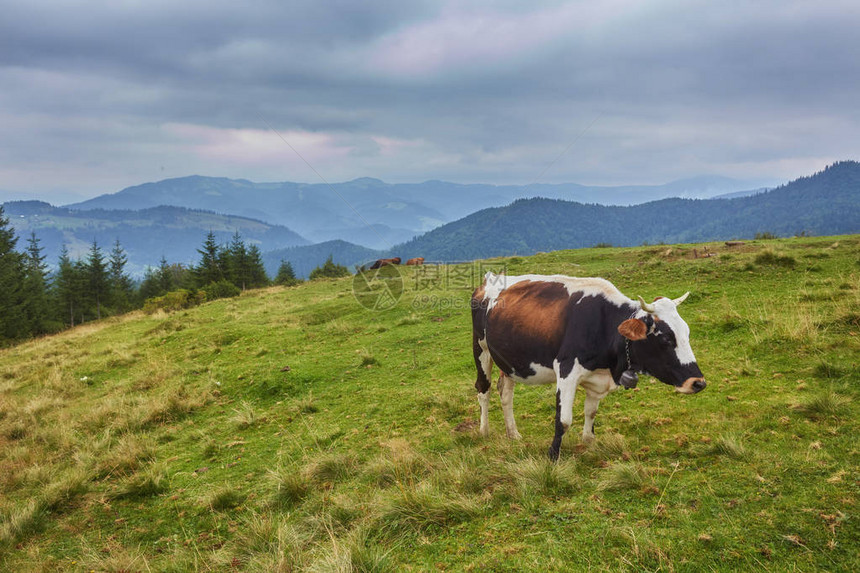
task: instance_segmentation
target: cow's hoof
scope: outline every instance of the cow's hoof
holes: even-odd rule
[[[589,446],[594,443],[595,437],[593,434],[586,434],[588,435],[583,435],[581,440],[583,444]]]
[[[512,431],[508,431],[507,434],[508,438],[514,440],[520,440],[522,439],[522,435],[516,430]]]
[[[553,448],[555,447],[550,446],[548,453],[548,455],[551,461],[558,461],[560,453],[559,449]]]

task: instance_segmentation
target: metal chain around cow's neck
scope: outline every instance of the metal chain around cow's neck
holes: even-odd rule
[[[627,368],[628,370],[632,368],[632,363],[630,357],[630,339],[624,336],[625,340],[625,347],[627,362]],[[638,310],[634,310],[630,317],[631,320],[636,317]]]

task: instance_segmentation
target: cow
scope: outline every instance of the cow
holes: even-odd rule
[[[411,258],[407,260],[405,264],[408,266],[418,266],[423,265],[424,261],[424,257],[417,257],[415,258]]]
[[[637,372],[647,373],[684,394],[695,394],[707,386],[690,345],[690,330],[676,309],[688,296],[689,292],[676,299],[659,297],[649,305],[640,296],[636,302],[626,297],[610,282],[601,278],[578,278],[559,275],[533,275],[511,276],[489,272],[472,296],[473,350],[477,373],[475,385],[481,410],[480,433],[485,436],[489,433],[488,413],[491,373],[494,362],[501,371],[498,386],[507,435],[514,439],[520,438],[513,414],[513,390],[516,382],[532,385],[556,383],[555,434],[548,453],[551,459],[558,460],[562,438],[572,423],[572,410],[575,391],[579,385],[586,390],[582,439],[585,444],[594,440],[594,421],[600,400],[620,385],[634,387]]]
[[[387,265],[398,265],[402,262],[400,257],[395,257],[393,258],[387,258],[376,260],[370,267],[371,270],[380,268]]]

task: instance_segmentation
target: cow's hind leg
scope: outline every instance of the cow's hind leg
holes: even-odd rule
[[[513,411],[514,380],[502,372],[498,382],[498,386],[505,424],[507,436],[512,439],[521,439],[522,435],[518,432]]]
[[[481,409],[480,420],[480,434],[486,437],[489,433],[488,408],[489,406],[489,393],[491,385],[491,378],[493,362],[485,340],[475,340],[473,347],[475,361],[477,369],[477,375],[475,386],[478,393],[478,401]]]
[[[594,422],[600,401],[606,394],[600,394],[587,389],[584,408],[584,423],[582,435],[582,440],[586,445],[594,441]]]

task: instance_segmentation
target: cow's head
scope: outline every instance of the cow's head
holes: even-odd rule
[[[706,384],[690,345],[690,329],[676,309],[688,296],[689,292],[677,299],[659,298],[649,305],[639,296],[640,306],[646,314],[643,318],[631,318],[623,322],[618,328],[619,333],[630,341],[630,351],[632,359],[641,370],[674,387],[679,392],[687,394],[697,393],[705,388]]]

